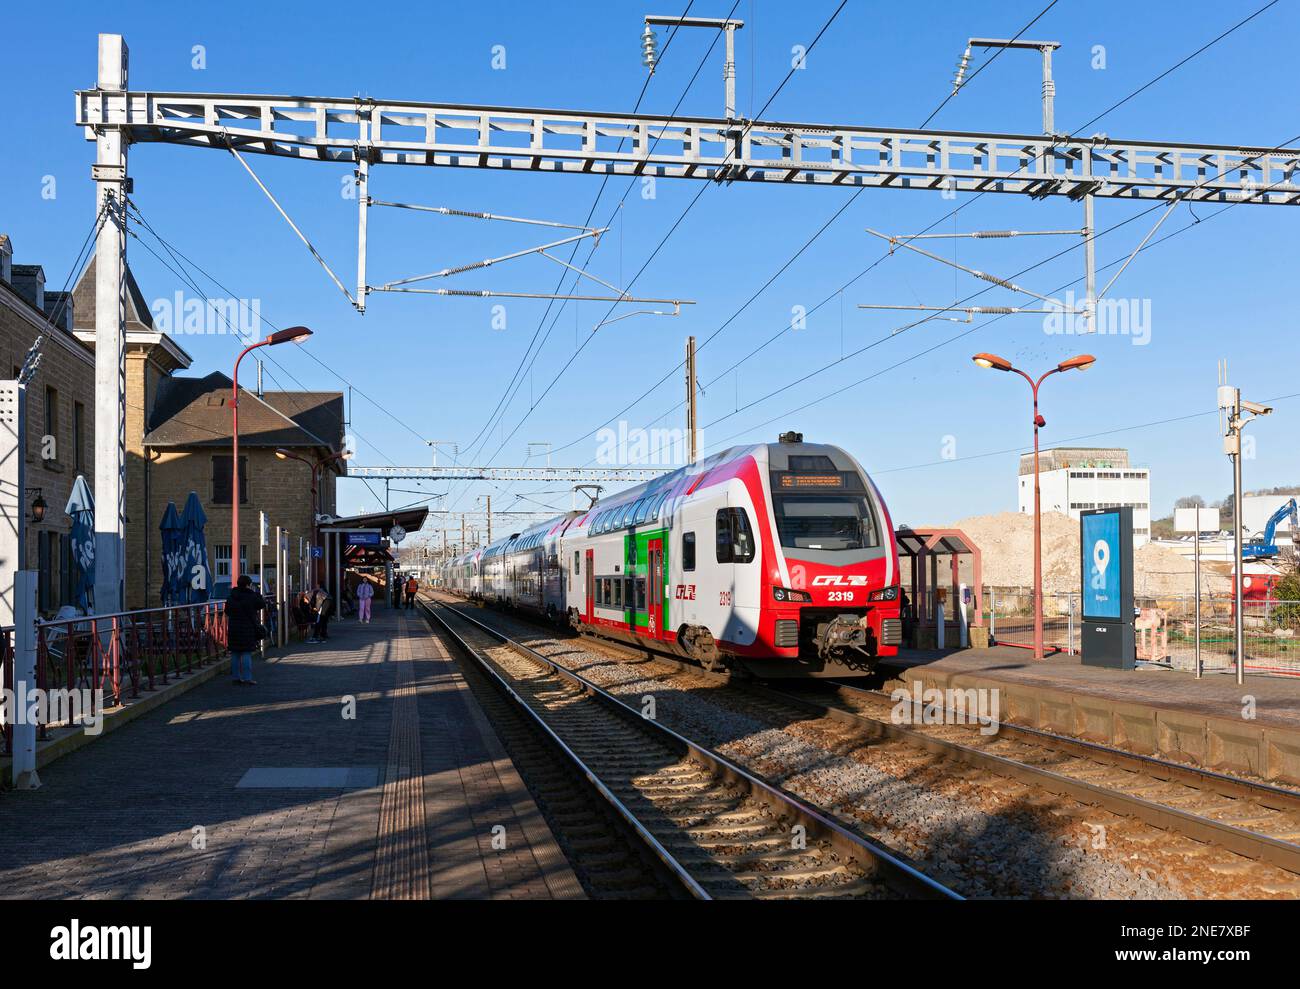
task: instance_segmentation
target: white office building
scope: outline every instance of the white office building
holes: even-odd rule
[[[1116,448],[1055,448],[1040,452],[1040,493],[1042,510],[1060,512],[1078,520],[1083,510],[1126,506],[1133,509],[1134,549],[1150,540],[1150,483],[1149,468],[1131,466],[1127,450]],[[1018,481],[1018,508],[1021,513],[1033,514],[1033,454],[1021,456]]]
[[[1261,537],[1270,518],[1276,511],[1286,505],[1296,496],[1290,495],[1244,495],[1242,510],[1244,538],[1250,539]],[[1276,527],[1274,538],[1275,543],[1284,548],[1289,548],[1295,543],[1297,534],[1292,532],[1289,519],[1283,519]]]

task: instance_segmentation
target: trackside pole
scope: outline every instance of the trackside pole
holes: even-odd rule
[[[284,606],[285,597],[284,537],[282,527],[276,525],[274,535],[276,583],[275,604],[277,616],[276,631],[276,644],[281,647],[285,645],[284,628],[286,615]]]
[[[1197,506],[1197,531],[1194,535],[1194,580],[1195,584],[1194,599],[1194,634],[1195,638],[1194,645],[1195,678],[1202,679],[1203,671],[1201,649],[1201,595],[1200,508]]]
[[[25,715],[30,701],[36,697],[37,681],[36,675],[37,657],[36,628],[38,571],[20,570],[15,573],[15,617],[13,673],[14,709],[12,768],[12,783],[15,790],[37,789],[41,784],[36,769],[36,747],[37,725]]]
[[[959,626],[959,643],[962,648],[967,648],[969,643],[968,619],[966,598],[967,592],[967,584],[959,584],[958,593],[958,599],[956,608]]]
[[[127,149],[125,132],[114,123],[95,127],[96,161],[92,173],[97,189],[97,210],[102,222],[98,229],[95,256],[95,426],[94,491],[96,504],[95,521],[95,602],[98,612],[113,613],[122,611],[124,574],[125,462],[125,393],[124,302],[126,243],[125,195],[131,189],[127,177]],[[97,90],[118,95],[127,90],[128,50],[120,35],[99,34]]]

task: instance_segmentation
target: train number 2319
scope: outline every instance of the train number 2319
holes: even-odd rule
[[[851,602],[854,598],[854,592],[846,590],[844,591],[832,591],[828,592],[828,600],[831,602]]]

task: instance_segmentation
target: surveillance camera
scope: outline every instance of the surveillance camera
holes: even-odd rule
[[[1242,409],[1257,415],[1267,415],[1272,413],[1273,409],[1272,407],[1242,400],[1241,405]]]

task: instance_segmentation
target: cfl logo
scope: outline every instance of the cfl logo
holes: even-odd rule
[[[815,576],[811,582],[811,586],[838,586],[861,587],[867,585],[869,578],[864,575],[844,575],[834,574]]]

